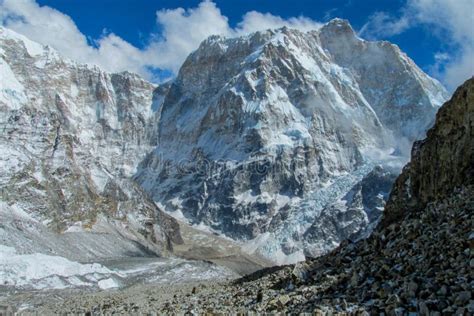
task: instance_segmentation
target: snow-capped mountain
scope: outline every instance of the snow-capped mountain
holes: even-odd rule
[[[1,190],[0,209],[1,225],[0,232],[1,244],[15,248],[19,252],[39,252],[56,254],[78,260],[118,256],[125,253],[144,253],[145,249],[159,253],[166,252],[169,237],[173,235],[174,220],[159,211],[137,184],[130,180],[139,162],[155,145],[153,138],[154,113],[152,109],[152,95],[156,86],[131,73],[109,74],[96,67],[81,65],[63,58],[52,48],[38,44],[6,28],[0,28],[0,169],[0,186]]]
[[[430,125],[438,108],[448,96],[444,88],[420,70],[398,47],[387,42],[370,42],[359,38],[346,20],[335,19],[319,29],[305,33],[285,28],[260,32],[237,38],[209,37],[185,61],[176,79],[155,96],[159,125],[154,134],[157,141],[156,149],[142,162],[135,178],[148,193],[168,211],[176,216],[185,216],[191,223],[204,225],[236,240],[247,241],[245,248],[265,255],[279,262],[294,261],[304,258],[304,250],[311,255],[320,254],[336,246],[341,239],[349,236],[361,236],[379,219],[374,210],[382,207],[388,191],[385,184],[372,190],[364,190],[364,181],[374,182],[375,176],[385,183],[394,162],[403,160],[412,141],[422,136]],[[325,227],[319,230],[321,217],[345,220],[341,225],[353,225],[351,229]],[[386,170],[367,176],[377,164],[382,164]],[[371,197],[362,197],[368,191]]]
[[[260,32],[237,38],[209,37],[184,63],[176,79],[160,86],[154,85],[131,73],[109,74],[93,66],[81,65],[63,58],[52,48],[35,43],[8,29],[0,28],[0,144],[1,188],[0,213],[3,225],[0,229],[2,244],[24,253],[41,252],[79,260],[151,251],[161,253],[173,243],[181,243],[177,222],[157,208],[149,196],[170,214],[243,243],[244,250],[261,254],[279,263],[294,261],[324,253],[346,238],[363,238],[377,222],[398,166],[409,156],[406,150],[413,140],[421,137],[430,125],[438,108],[448,96],[443,87],[425,74],[396,46],[386,42],[371,42],[358,38],[347,21],[336,19],[318,29],[307,33],[285,28]]]

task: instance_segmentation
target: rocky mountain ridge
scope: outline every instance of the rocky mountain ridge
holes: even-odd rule
[[[157,148],[141,162],[135,180],[169,213],[237,240],[246,241],[245,249],[262,254],[279,263],[301,260],[306,252],[315,256],[332,249],[340,240],[337,229],[327,233],[332,237],[311,234],[313,240],[305,239],[305,232],[320,219],[322,209],[338,208],[356,223],[352,232],[361,235],[365,229],[374,225],[367,214],[373,211],[362,205],[349,212],[343,198],[379,164],[394,174],[400,172],[392,164],[404,164],[404,148],[423,134],[432,122],[437,109],[447,97],[447,93],[439,83],[425,74],[397,47],[387,42],[371,42],[359,39],[346,20],[335,19],[319,29],[305,33],[287,28],[264,31],[237,38],[209,37],[186,60],[157,110],[161,117],[157,133]],[[307,245],[313,242],[321,242],[313,249]],[[389,193],[373,191],[374,197]]]
[[[63,58],[52,48],[38,44],[6,28],[0,28],[0,110],[0,137],[1,192],[0,213],[2,218],[1,243],[15,248],[21,252],[40,252],[56,254],[79,260],[122,255],[126,253],[144,254],[151,252],[159,254],[166,253],[172,240],[179,242],[176,222],[157,208],[140,187],[130,180],[139,162],[155,145],[152,134],[155,114],[152,110],[152,92],[157,87],[130,73],[109,74],[96,67],[81,65]]]
[[[449,102],[437,112],[436,119],[437,124],[428,131],[426,139],[415,142],[412,151],[412,158],[395,183],[386,209],[387,213],[382,224],[387,225],[404,215],[405,212],[411,212],[425,208],[428,204],[450,196],[455,189],[474,185],[474,148],[473,144],[474,128],[474,80],[470,79],[457,90]]]

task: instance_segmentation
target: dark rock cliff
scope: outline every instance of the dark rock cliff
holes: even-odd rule
[[[451,99],[437,113],[435,126],[428,131],[426,139],[417,142],[413,145],[411,162],[406,166],[394,185],[393,189],[386,207],[385,215],[382,221],[382,225],[387,225],[393,222],[409,211],[421,210],[430,202],[439,201],[453,193],[454,189],[474,184],[474,77],[458,88]]]

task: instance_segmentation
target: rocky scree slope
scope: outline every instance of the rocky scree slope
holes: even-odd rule
[[[157,87],[130,73],[109,74],[96,67],[77,64],[61,57],[55,50],[38,44],[8,29],[0,28],[0,153],[0,166],[2,171],[0,177],[0,242],[21,252],[35,252],[52,253],[79,260],[84,260],[135,254],[166,253],[170,239],[179,242],[175,220],[160,212],[138,185],[130,180],[139,162],[156,143],[153,138],[154,113],[152,109],[152,92]]]
[[[312,313],[316,315],[333,315],[335,311],[343,315],[381,315],[406,315],[415,313],[421,315],[470,315],[474,313],[474,303],[472,295],[474,257],[472,252],[474,240],[473,220],[474,204],[474,179],[469,173],[474,163],[474,77],[458,88],[451,100],[443,105],[438,113],[435,125],[428,133],[427,138],[413,146],[412,159],[399,177],[387,203],[383,218],[371,236],[355,243],[346,241],[328,255],[289,266],[265,269],[226,285],[201,285],[175,291],[175,296],[164,301],[155,299],[160,292],[152,289],[131,294],[126,300],[130,303],[117,304],[113,297],[91,300],[97,304],[88,307],[103,311],[120,311],[132,309],[136,312],[184,313],[259,312]],[[75,300],[67,300],[63,308],[74,306],[72,310],[84,311]],[[423,191],[417,190],[413,183],[426,183]],[[429,181],[435,177],[444,182],[440,185]],[[60,312],[63,307],[56,305],[51,309]],[[408,175],[412,181],[406,181]]]
[[[387,42],[370,42],[358,38],[347,21],[336,19],[317,30],[305,33],[286,28],[255,33],[244,37],[228,39],[217,36],[208,38],[186,60],[175,79],[161,96],[157,111],[161,118],[156,134],[157,148],[142,162],[135,178],[148,193],[167,210],[195,224],[201,224],[236,240],[251,240],[246,249],[261,253],[279,263],[304,259],[303,250],[314,257],[333,248],[347,235],[361,235],[375,223],[389,191],[371,192],[372,197],[351,205],[349,193],[354,190],[381,160],[381,155],[390,160],[402,159],[404,145],[423,135],[432,122],[437,109],[448,96],[440,84],[423,73],[398,47]],[[342,234],[335,228],[325,234],[306,232],[312,225],[331,213],[330,209],[338,209],[350,228]],[[400,172],[389,168],[379,174],[384,180],[387,172]],[[370,199],[370,206],[363,204]],[[382,159],[385,168],[389,165]]]

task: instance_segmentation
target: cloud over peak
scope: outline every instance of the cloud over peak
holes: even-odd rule
[[[474,75],[474,0],[408,0],[398,16],[391,15],[385,12],[377,12],[370,17],[368,22],[362,27],[359,33],[364,37],[373,38],[384,38],[400,34],[413,27],[421,26],[429,27],[431,33],[441,38],[445,43],[448,51],[434,52],[433,57],[435,62],[432,66],[432,74],[442,80],[452,90],[467,79]]]

